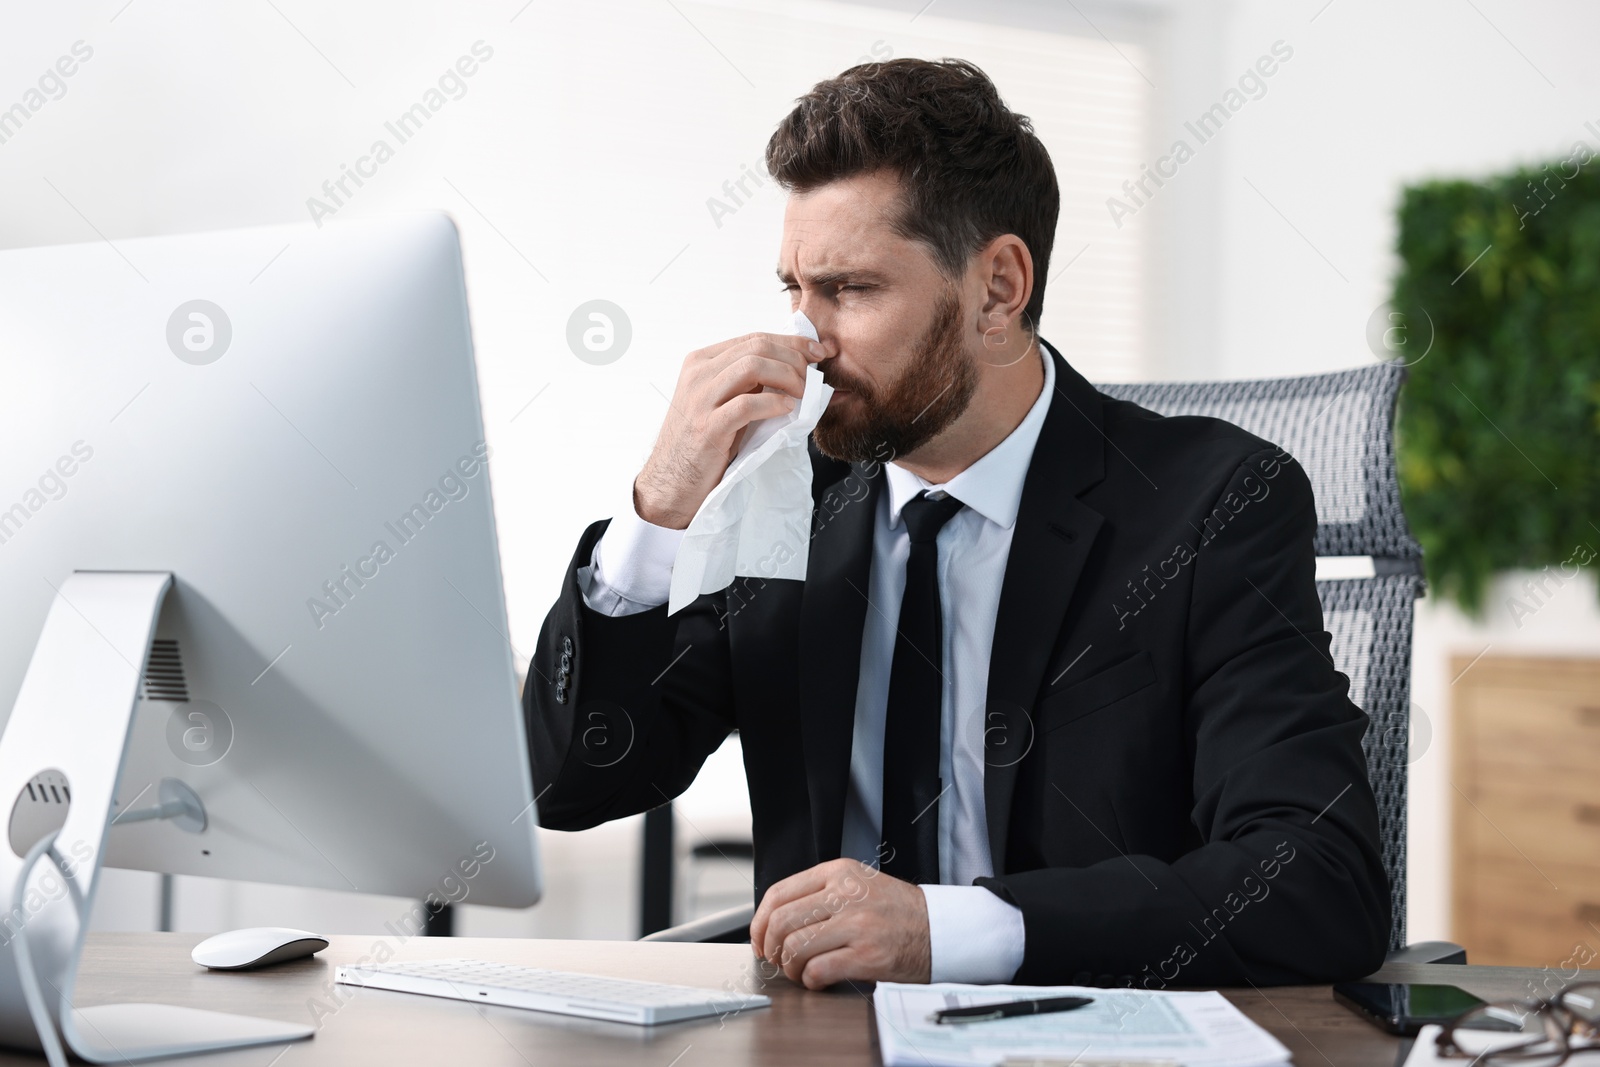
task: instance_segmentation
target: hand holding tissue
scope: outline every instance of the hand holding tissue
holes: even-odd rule
[[[813,505],[811,494],[812,469],[806,439],[825,412],[833,392],[816,365],[807,367],[804,393],[797,406],[785,414],[754,422],[721,480],[700,505],[681,540],[674,563],[668,609],[670,616],[701,595],[723,589],[739,576],[804,580],[807,568]],[[818,341],[816,329],[802,312],[794,312],[790,332]]]

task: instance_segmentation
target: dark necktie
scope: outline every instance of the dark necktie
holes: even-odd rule
[[[904,506],[903,513],[910,539],[905,585],[891,667],[884,736],[881,870],[915,884],[937,884],[940,880],[938,848],[938,802],[940,795],[941,708],[944,677],[941,604],[938,582],[936,536],[943,525],[963,507],[962,502],[940,490],[934,498],[923,492]]]

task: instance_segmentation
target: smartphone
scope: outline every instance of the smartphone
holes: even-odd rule
[[[1482,999],[1454,985],[1432,984],[1352,982],[1332,985],[1333,998],[1392,1035],[1415,1036],[1424,1025],[1444,1023],[1466,1011],[1485,1003]]]

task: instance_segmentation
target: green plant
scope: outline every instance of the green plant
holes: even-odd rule
[[[1582,564],[1600,551],[1600,159],[1581,141],[1566,160],[1481,182],[1433,182],[1406,189],[1400,210],[1398,248],[1402,264],[1391,302],[1395,322],[1404,324],[1408,352],[1419,353],[1431,333],[1431,348],[1413,363],[1399,406],[1397,447],[1403,499],[1410,522],[1424,548],[1432,588],[1476,613],[1481,610],[1488,581],[1499,570]]]

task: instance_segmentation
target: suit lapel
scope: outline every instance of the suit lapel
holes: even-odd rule
[[[839,856],[850,763],[864,623],[866,617],[878,499],[884,479],[880,464],[848,465],[820,458],[813,443],[814,481],[813,529],[801,607],[799,705],[813,829],[819,861]]]
[[[1003,580],[989,667],[985,721],[985,801],[987,829],[994,873],[1005,873],[1012,797],[1019,763],[1037,742],[1032,714],[1064,615],[1102,522],[1102,515],[1076,498],[1104,476],[1104,438],[1099,394],[1050,347],[1055,373],[1054,390],[1026,476]]]

